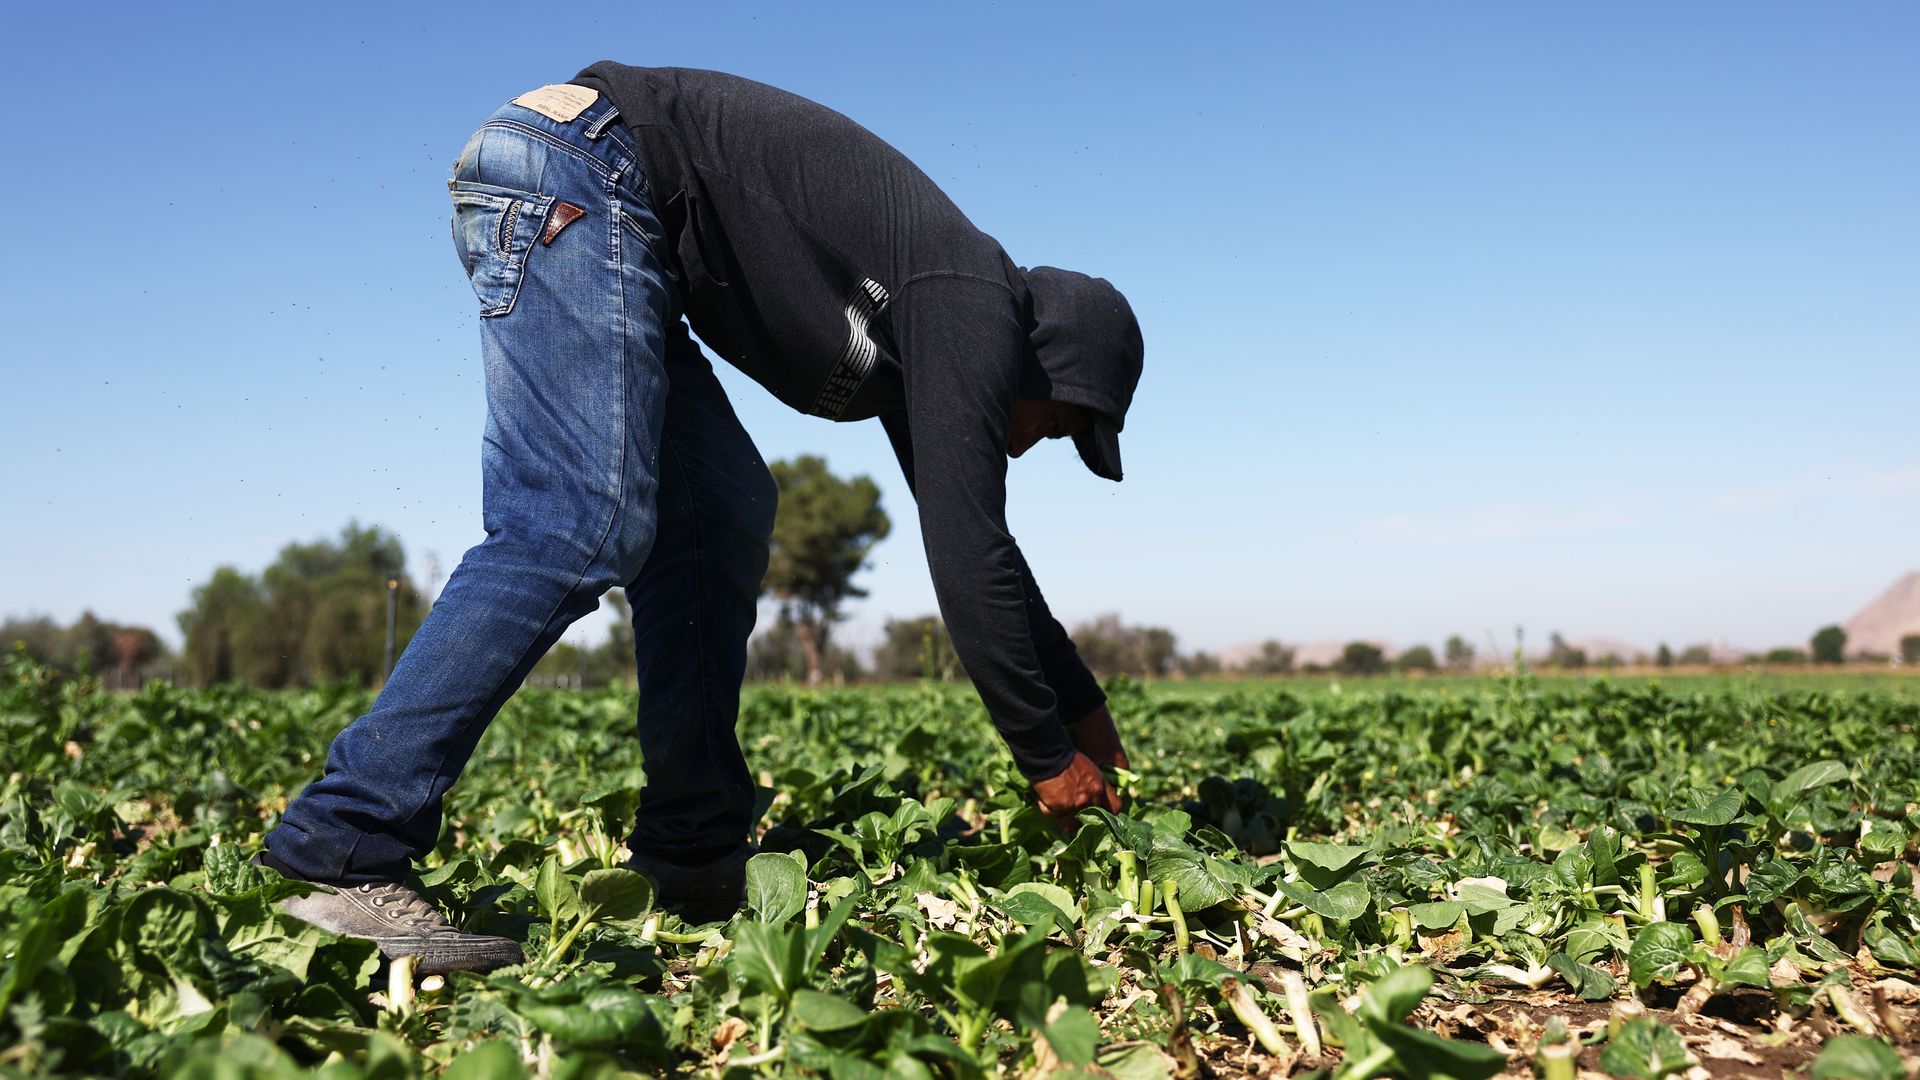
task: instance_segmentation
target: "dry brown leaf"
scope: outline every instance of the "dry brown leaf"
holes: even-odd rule
[[[1753,1065],[1762,1064],[1762,1060],[1733,1039],[1716,1031],[1687,1039],[1690,1048],[1703,1057],[1724,1060],[1732,1060]]]
[[[915,896],[916,903],[926,915],[931,926],[938,929],[950,929],[958,919],[960,909],[957,902],[928,892],[921,892]]]

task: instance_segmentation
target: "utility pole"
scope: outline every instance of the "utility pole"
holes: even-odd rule
[[[396,574],[388,577],[387,584],[388,596],[384,666],[382,684],[389,678],[394,665],[398,591],[400,582]]]

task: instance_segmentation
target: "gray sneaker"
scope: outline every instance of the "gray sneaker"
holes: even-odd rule
[[[444,974],[455,970],[482,972],[525,961],[520,945],[507,938],[463,933],[446,920],[427,900],[401,882],[353,885],[316,884],[316,891],[302,897],[289,897],[279,903],[285,912],[336,934],[373,940],[387,960],[410,955],[417,958],[417,974]],[[255,857],[256,865],[267,865]]]
[[[689,924],[698,925],[728,920],[746,904],[745,869],[747,860],[754,852],[751,846],[744,844],[727,854],[702,864],[682,864],[656,855],[634,853],[627,866],[652,878],[658,886],[657,902],[659,907],[678,915]]]

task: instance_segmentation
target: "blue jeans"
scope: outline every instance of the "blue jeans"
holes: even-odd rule
[[[398,880],[439,838],[443,800],[495,714],[572,622],[597,608],[605,591],[623,586],[632,605],[640,693],[637,723],[647,777],[631,848],[672,858],[732,849],[748,837],[755,792],[735,734],[740,686],[778,498],[773,479],[682,322],[675,278],[658,256],[666,244],[634,146],[604,97],[567,123],[513,103],[501,107],[465,144],[451,182],[453,244],[478,297],[488,410],[482,447],[484,541],[467,551],[370,709],[333,740],[324,775],[293,802],[265,841],[271,853],[305,877],[353,883]]]

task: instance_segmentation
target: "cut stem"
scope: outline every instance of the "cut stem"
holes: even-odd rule
[[[1300,973],[1288,970],[1281,974],[1281,981],[1287,1000],[1289,1013],[1306,1054],[1310,1057],[1318,1057],[1323,1051],[1316,1020],[1312,1012],[1308,990]]]
[[[1286,1055],[1288,1048],[1284,1039],[1244,985],[1238,979],[1229,977],[1223,980],[1220,985],[1222,993],[1233,1013],[1268,1053],[1277,1057]]]
[[[402,955],[390,961],[388,991],[388,1012],[397,1017],[404,1018],[414,1014],[416,1003],[414,976],[417,959],[414,955]]]
[[[1178,897],[1177,880],[1170,878],[1162,882],[1161,887],[1166,908],[1173,923],[1175,952],[1184,956],[1190,949],[1190,935]]]

